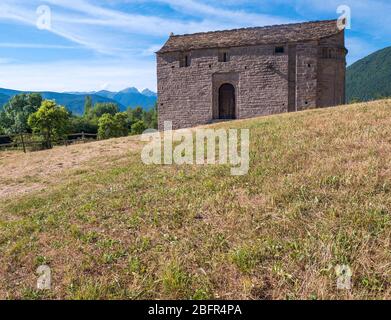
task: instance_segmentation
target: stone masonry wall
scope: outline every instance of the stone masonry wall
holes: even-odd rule
[[[308,109],[316,108],[317,104],[317,79],[318,57],[318,49],[317,42],[309,42],[296,45],[296,57],[297,61],[296,72],[296,111],[300,111]]]
[[[317,107],[323,107],[335,106],[345,104],[346,99],[345,96],[345,84],[346,62],[346,54],[344,33],[342,32],[335,36],[320,40],[319,46],[318,90],[317,94],[318,96]]]
[[[218,108],[218,90],[223,83],[230,83],[234,85],[236,98],[236,117],[240,119],[286,112],[288,105],[288,62],[287,47],[284,54],[274,54],[275,46],[259,46],[231,48],[227,51],[229,55],[229,62],[218,62],[219,50],[215,49],[199,50],[188,53],[191,62],[189,67],[180,67],[181,54],[176,52],[157,56],[158,62],[158,96],[159,128],[163,130],[163,121],[172,120],[174,129],[196,126],[212,122],[216,115]]]
[[[226,50],[214,49],[196,50],[184,53],[176,52],[157,54],[158,97],[159,129],[162,130],[164,121],[173,121],[173,129],[190,127],[210,123],[218,116],[218,90],[223,83],[230,83],[235,87],[236,107],[236,118],[240,119],[287,112],[289,107],[289,111],[297,111],[319,107],[331,106],[345,102],[345,61],[344,36],[342,32],[337,35],[323,40],[289,44],[284,44],[284,53],[276,54],[274,49],[282,44],[230,48]],[[324,48],[334,49],[336,53],[336,58],[324,58]],[[218,62],[223,50],[228,56],[228,62]],[[189,67],[183,67],[184,55],[188,55]]]

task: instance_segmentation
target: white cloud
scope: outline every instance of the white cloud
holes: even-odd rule
[[[55,45],[49,44],[29,43],[1,43],[0,41],[0,48],[11,48],[30,49],[74,49],[79,48],[75,46]]]
[[[186,12],[188,14],[193,15],[197,14],[206,17],[212,17],[230,21],[245,26],[259,26],[288,23],[294,20],[280,16],[277,16],[262,14],[249,13],[242,10],[229,10],[222,8],[221,3],[217,6],[213,6],[199,1],[189,0],[155,0],[158,2],[166,3],[178,11]]]
[[[241,11],[227,10],[190,0],[185,1],[175,0],[155,0],[155,2],[164,2],[175,8],[178,12],[185,11],[198,16],[196,20],[181,20],[148,15],[124,13],[120,11],[104,8],[85,0],[46,0],[45,2],[51,7],[52,19],[52,25],[51,32],[68,40],[96,51],[100,53],[117,55],[121,50],[117,50],[126,34],[134,34],[166,37],[172,32],[180,34],[240,27],[245,26],[265,25],[289,22],[293,20],[281,17],[262,14],[254,14]],[[27,5],[21,5],[22,1],[18,0],[2,0],[0,17],[21,22],[35,26],[37,17],[35,10],[41,1],[33,0]]]
[[[4,64],[8,64],[12,62],[13,62],[13,60],[9,58],[4,58],[0,57],[0,65]]]

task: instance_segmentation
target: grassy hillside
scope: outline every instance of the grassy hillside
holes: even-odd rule
[[[346,81],[347,85],[347,97],[348,101],[356,100],[363,101],[367,101],[381,98],[382,97],[391,97],[391,46],[382,50],[378,51],[355,63],[347,69],[347,77]]]
[[[391,100],[218,124],[216,127],[251,128],[251,161],[249,175],[233,178],[229,166],[144,166],[140,159],[141,144],[132,137],[29,154],[0,153],[0,180],[4,181],[0,191],[0,298],[55,298],[86,299],[103,298],[142,299],[146,298],[293,299],[391,298],[391,108]],[[53,278],[53,290],[45,293],[35,291],[36,268],[45,263],[51,266]],[[353,288],[349,291],[336,290],[335,266],[348,263],[353,272]]]

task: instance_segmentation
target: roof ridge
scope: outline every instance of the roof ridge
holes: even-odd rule
[[[161,53],[178,51],[204,49],[207,48],[221,48],[275,43],[276,41],[280,43],[300,41],[318,40],[324,38],[334,35],[340,32],[337,23],[337,19],[325,20],[312,21],[257,27],[241,28],[237,29],[216,31],[179,35],[171,35],[161,49],[156,53]]]
[[[312,21],[300,22],[282,24],[268,25],[267,26],[251,27],[237,28],[233,29],[219,30],[203,32],[192,33],[177,35],[173,34],[169,36],[171,37],[169,38],[182,37],[211,34],[217,33],[230,32],[243,31],[248,30],[246,31],[253,30],[266,29],[279,27],[292,26],[311,24],[319,23],[327,23],[336,22],[339,20],[337,19],[331,19],[327,20],[316,20]]]

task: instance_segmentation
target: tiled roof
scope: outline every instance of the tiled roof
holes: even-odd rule
[[[326,21],[319,21],[291,24],[279,25],[263,27],[247,28],[223,31],[219,31],[200,33],[185,35],[171,35],[167,42],[157,53],[161,53],[211,48],[222,48],[268,44],[272,44],[316,40],[334,35],[342,31],[337,28],[337,20],[328,20]]]

